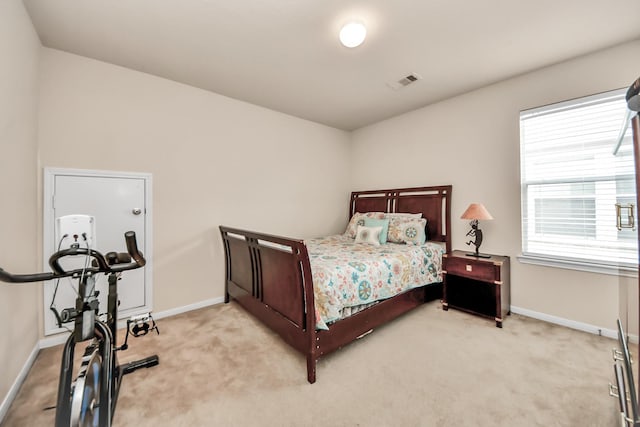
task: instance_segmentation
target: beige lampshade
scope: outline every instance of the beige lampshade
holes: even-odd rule
[[[481,203],[472,203],[461,216],[460,219],[477,220],[492,220],[493,218],[491,214],[487,210]]]

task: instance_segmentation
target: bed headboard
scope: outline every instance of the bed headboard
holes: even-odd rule
[[[355,212],[418,213],[422,213],[423,217],[427,219],[428,237],[430,241],[445,242],[447,252],[451,252],[451,199],[452,185],[442,186],[422,187],[395,189],[362,191],[352,192],[349,207],[349,219]]]

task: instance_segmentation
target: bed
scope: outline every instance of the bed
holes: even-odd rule
[[[377,327],[429,301],[441,298],[442,293],[441,272],[426,267],[425,277],[429,276],[428,284],[416,283],[400,290],[398,294],[358,306],[344,318],[332,316],[324,320],[316,307],[312,263],[318,280],[320,268],[317,260],[324,257],[321,239],[300,240],[224,226],[220,226],[225,256],[225,303],[233,300],[275,332],[286,342],[306,356],[308,383],[316,382],[316,363],[318,359],[371,332]],[[431,256],[439,252],[428,246],[434,242],[447,252],[451,251],[450,206],[452,186],[438,186],[352,192],[349,202],[349,219],[357,213],[381,212],[389,214],[406,213],[420,214],[426,221],[425,233],[429,243],[415,246]],[[334,236],[332,242],[344,249],[349,243],[339,236]],[[371,290],[362,291],[366,297]],[[366,251],[374,250],[365,244]]]

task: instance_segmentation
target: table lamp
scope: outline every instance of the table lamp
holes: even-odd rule
[[[468,245],[474,244],[475,248],[475,253],[468,253],[465,255],[483,258],[490,258],[490,255],[482,254],[479,253],[479,248],[483,239],[483,235],[478,226],[479,220],[492,220],[493,218],[491,215],[483,205],[479,203],[472,203],[461,216],[460,218],[471,220],[470,222],[471,230],[466,235],[472,239],[465,243]]]

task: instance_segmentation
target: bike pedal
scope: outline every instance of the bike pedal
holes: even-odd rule
[[[152,317],[151,313],[145,313],[141,315],[132,316],[127,322],[127,333],[137,337],[143,336],[154,330],[155,330],[159,336],[159,330],[156,323]]]

